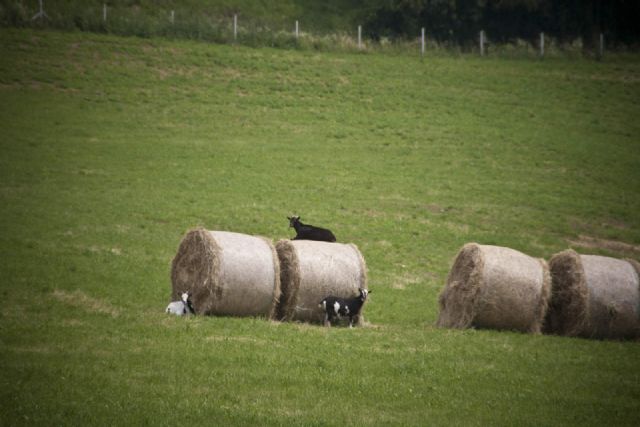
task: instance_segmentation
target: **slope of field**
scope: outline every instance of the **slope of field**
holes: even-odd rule
[[[302,52],[84,34],[0,29],[0,291],[4,301],[0,313],[0,425],[167,424],[341,425],[345,424],[638,425],[640,420],[639,342],[611,342],[489,331],[436,330],[437,297],[456,251],[468,241],[507,246],[541,258],[571,246],[581,252],[640,258],[640,59],[610,57],[606,62],[502,60],[471,57],[445,58]],[[170,318],[163,313],[170,291],[169,264],[184,232],[194,226],[262,235],[275,239],[293,236],[285,216],[295,213],[311,223],[332,229],[340,241],[356,242],[367,259],[372,297],[366,308],[368,328],[347,329],[230,318]]]
[[[309,0],[138,0],[112,0],[108,2],[96,0],[47,0],[44,4],[44,10],[48,17],[44,22],[47,25],[79,30],[123,31],[129,33],[132,29],[147,31],[152,28],[168,27],[170,13],[174,10],[174,24],[182,30],[190,31],[182,27],[186,22],[195,27],[191,31],[206,31],[205,20],[208,24],[224,21],[230,24],[233,15],[238,15],[240,27],[250,29],[257,27],[278,31],[293,31],[295,20],[299,21],[303,31],[311,31],[320,33],[354,31],[358,24],[362,24],[365,18],[380,6],[382,0],[326,0],[321,2]],[[23,27],[37,24],[40,21],[32,22],[32,17],[39,12],[39,3],[35,1],[0,0],[0,25],[6,25]],[[103,7],[107,3],[107,23],[103,19]]]

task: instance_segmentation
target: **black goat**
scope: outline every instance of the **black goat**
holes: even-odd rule
[[[324,326],[330,326],[334,318],[349,317],[349,328],[353,327],[353,324],[358,322],[363,305],[367,298],[369,292],[367,289],[359,288],[359,296],[354,298],[347,299],[331,296],[326,297],[319,305],[325,311],[324,322]]]
[[[312,240],[319,241],[336,242],[336,239],[334,235],[330,230],[301,223],[299,216],[294,216],[292,217],[287,217],[290,222],[290,226],[296,230],[297,235],[291,240]]]

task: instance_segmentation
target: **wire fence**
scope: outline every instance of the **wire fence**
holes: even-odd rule
[[[208,14],[199,11],[153,8],[110,7],[106,2],[99,6],[95,3],[83,4],[81,8],[74,4],[56,4],[56,8],[48,7],[43,0],[39,0],[31,9],[20,2],[5,4],[0,10],[0,23],[7,27],[31,27],[93,32],[142,37],[158,37],[193,39],[224,44],[238,44],[253,47],[268,47],[330,51],[376,52],[382,51],[401,52],[423,56],[433,54],[471,54],[485,56],[529,57],[533,58],[579,56],[584,54],[580,40],[570,43],[560,43],[541,32],[536,42],[521,40],[511,43],[492,43],[489,35],[483,30],[478,31],[477,43],[463,46],[430,38],[428,28],[423,27],[414,39],[397,39],[381,38],[376,40],[364,38],[361,25],[347,31],[323,34],[304,31],[304,23],[296,19],[289,29],[276,30],[264,22],[237,14],[227,15]],[[606,47],[604,35],[600,34],[599,45],[595,53],[596,58],[603,59]]]

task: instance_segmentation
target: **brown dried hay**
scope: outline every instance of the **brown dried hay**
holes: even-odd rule
[[[280,277],[279,264],[275,248],[270,240],[260,237],[237,233],[221,231],[209,231],[201,228],[189,231],[184,237],[172,262],[171,276],[172,284],[172,300],[178,300],[183,292],[190,292],[196,314],[244,316],[263,316],[270,318],[275,317],[275,311],[280,295]]]
[[[563,335],[591,338],[634,338],[640,336],[640,265],[632,260],[621,260],[608,257],[592,255],[580,255],[571,249],[555,254],[549,261],[553,284],[553,290],[547,318],[545,332]]]
[[[323,298],[330,295],[346,298],[350,298],[358,295],[358,288],[367,289],[366,262],[356,245],[303,240],[282,240],[276,243],[276,249],[280,260],[282,291],[282,296],[278,309],[278,319],[285,320],[316,322],[322,322],[324,316],[319,304]]]
[[[464,246],[457,255],[447,279],[447,283],[439,297],[440,313],[437,323],[438,327],[459,328],[474,327],[513,330],[535,333],[540,333],[545,316],[550,290],[551,279],[546,261],[534,258],[509,248],[469,243]]]

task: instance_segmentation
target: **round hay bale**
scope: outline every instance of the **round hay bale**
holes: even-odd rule
[[[464,246],[457,255],[447,279],[447,283],[439,298],[440,312],[437,323],[439,327],[460,328],[473,327],[512,330],[535,333],[540,333],[545,316],[550,290],[550,278],[548,266],[544,260],[534,258],[509,248],[468,243]]]
[[[184,237],[172,262],[171,276],[172,282],[172,300],[178,300],[183,292],[190,292],[193,305],[197,314],[243,316],[263,316],[273,318],[280,295],[280,277],[279,264],[275,248],[271,241],[264,238],[237,233],[221,231],[209,231],[201,228],[189,231]]]
[[[345,298],[350,298],[358,295],[358,288],[367,289],[366,262],[356,245],[303,240],[282,240],[276,243],[276,249],[280,260],[282,291],[277,317],[281,320],[317,322],[323,322],[324,314],[319,305],[322,299],[330,295]]]
[[[563,335],[602,339],[607,338],[621,339],[640,337],[640,267],[637,262],[593,255],[580,255],[572,250],[567,250],[554,255],[549,262],[552,278],[553,290],[547,318],[545,332]]]

